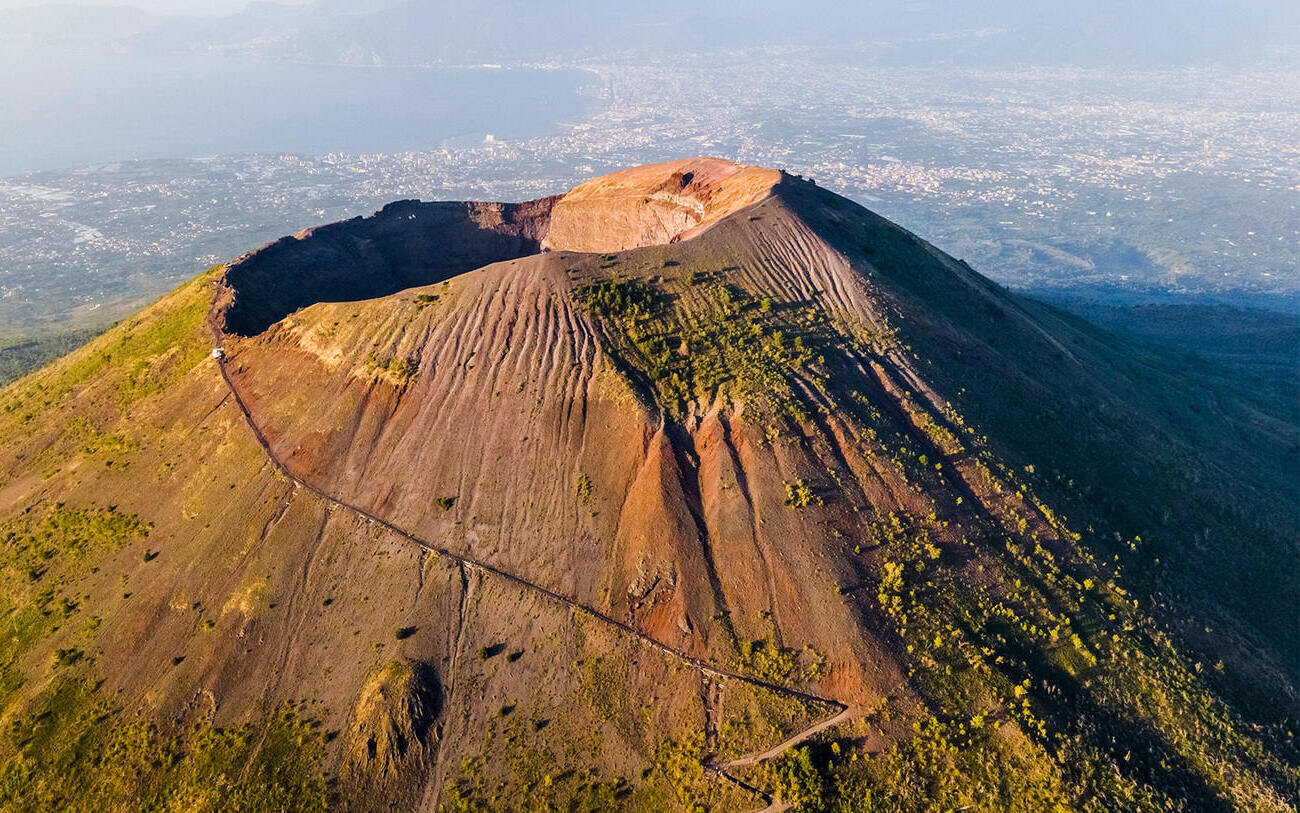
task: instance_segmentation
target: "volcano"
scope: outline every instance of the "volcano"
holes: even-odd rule
[[[798,175],[698,157],[614,172],[556,196],[523,203],[397,201],[371,216],[305,230],[211,270],[57,363],[0,391],[0,514],[5,542],[0,801],[10,809],[110,809],[751,810],[1291,810],[1300,785],[1296,727],[1296,430],[1286,413],[1049,306],[1009,292],[906,230]]]

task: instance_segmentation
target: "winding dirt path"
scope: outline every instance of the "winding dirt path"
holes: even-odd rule
[[[712,664],[666,644],[590,606],[515,574],[469,556],[449,550],[417,536],[362,508],[330,494],[293,473],[272,448],[227,369],[228,360],[223,354],[215,359],[224,383],[270,463],[292,483],[329,504],[348,511],[371,523],[381,527],[427,551],[447,557],[465,567],[501,578],[620,630],[630,637],[705,674],[740,682],[798,700],[821,704],[836,709],[836,713],[799,732],[780,744],[762,753],[747,755],[720,765],[706,764],[705,769],[759,795],[770,803],[761,813],[774,813],[789,807],[761,790],[727,773],[726,769],[745,767],[772,759],[830,727],[852,718],[859,711],[839,701],[750,676]],[[224,334],[216,320],[215,309],[209,313],[208,322],[218,348],[223,347]]]
[[[744,768],[779,757],[784,752],[804,742],[824,730],[863,715],[862,709],[847,707],[833,717],[827,718],[795,734],[788,739],[766,751],[742,756],[724,763],[720,767],[724,769]]]

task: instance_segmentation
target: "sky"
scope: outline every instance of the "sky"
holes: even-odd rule
[[[104,7],[111,6],[131,6],[149,11],[193,15],[213,15],[226,14],[238,11],[248,5],[249,0],[129,0],[125,2],[121,0],[0,0],[0,9],[26,8],[40,6],[67,6],[71,5]],[[282,4],[305,4],[311,0],[275,0]]]

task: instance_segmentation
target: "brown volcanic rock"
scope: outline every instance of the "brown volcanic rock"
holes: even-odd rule
[[[701,165],[698,185],[718,200],[737,202],[755,193],[755,175],[767,183],[765,197],[694,240],[653,248],[652,263],[635,254],[617,255],[613,269],[596,255],[555,251],[494,264],[436,287],[414,288],[384,300],[315,305],[280,322],[263,336],[227,343],[236,380],[276,451],[297,474],[399,525],[596,606],[687,652],[720,657],[732,644],[732,629],[756,639],[775,634],[795,649],[807,646],[837,660],[872,663],[876,674],[844,694],[846,700],[870,705],[902,682],[877,642],[835,598],[836,573],[813,566],[810,553],[828,550],[824,531],[787,509],[784,482],[826,470],[834,440],[818,438],[807,452],[787,454],[763,442],[764,426],[748,423],[743,400],[723,413],[704,402],[690,408],[709,419],[664,428],[662,411],[632,390],[601,343],[604,328],[573,300],[575,289],[613,274],[642,274],[650,267],[676,284],[715,257],[736,263],[729,273],[756,294],[791,304],[816,293],[841,312],[867,301],[864,284],[846,262],[808,230],[772,190],[780,174],[710,160]],[[606,235],[608,220],[580,221],[580,212],[608,213],[601,200],[652,191],[695,165],[677,162],[620,173],[582,186],[556,203],[549,241],[571,196],[584,203],[564,216],[568,234]],[[413,373],[400,381],[366,364],[375,360],[405,359]],[[590,507],[574,505],[575,483],[585,475],[592,483]],[[748,477],[733,442],[753,456],[758,476],[741,488],[735,484]],[[456,498],[450,512],[436,505],[440,495]],[[879,316],[864,309],[855,315],[868,323]],[[791,618],[789,629],[761,619]],[[719,421],[730,421],[724,445]],[[815,626],[792,621],[815,616]],[[845,505],[823,509],[841,515]]]
[[[590,252],[609,252],[688,239],[710,225],[767,196],[782,177],[779,171],[708,158],[694,158],[625,169],[585,182],[558,199],[553,210],[551,224],[543,244],[551,249]]]

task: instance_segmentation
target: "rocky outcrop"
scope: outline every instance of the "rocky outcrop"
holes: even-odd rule
[[[780,171],[709,158],[696,158],[629,168],[590,180],[571,190],[556,203],[544,245],[552,249],[588,252],[611,252],[652,245],[667,244],[688,238],[736,211],[768,195],[783,176]]]

